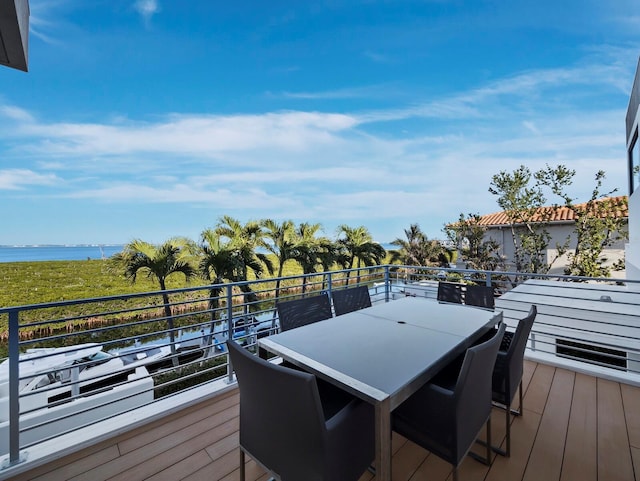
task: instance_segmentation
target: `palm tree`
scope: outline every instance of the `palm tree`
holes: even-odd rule
[[[326,287],[327,280],[333,267],[339,261],[339,247],[330,239],[326,237],[319,238],[318,260],[325,274],[323,280],[323,284],[322,289],[324,290]]]
[[[192,255],[192,242],[184,238],[172,238],[160,245],[149,243],[138,239],[126,244],[121,252],[113,256],[113,260],[124,268],[124,274],[133,284],[140,272],[145,273],[148,278],[153,278],[158,281],[162,295],[169,333],[171,350],[173,357],[173,363],[177,366],[177,359],[175,355],[175,336],[172,312],[166,288],[166,281],[169,276],[178,273],[183,274],[187,282],[198,273],[189,261]]]
[[[224,242],[220,235],[211,229],[207,229],[201,233],[200,258],[199,269],[201,276],[212,284],[210,291],[209,302],[212,322],[215,322],[219,305],[219,300],[222,290],[221,284],[228,280],[233,283],[236,280],[238,272],[242,270],[242,266],[236,253],[228,244]]]
[[[391,258],[392,262],[399,262],[406,265],[427,266],[435,263],[442,264],[446,262],[448,266],[448,257],[445,249],[437,240],[429,240],[426,234],[422,232],[418,224],[411,224],[409,228],[404,230],[406,239],[397,238],[390,243],[400,248],[391,252]]]
[[[214,331],[220,305],[220,296],[223,289],[222,285],[225,281],[234,282],[246,281],[246,269],[252,269],[258,278],[263,272],[263,265],[257,258],[251,259],[247,262],[240,247],[234,247],[230,241],[225,241],[219,233],[212,229],[206,229],[201,235],[200,258],[199,269],[201,276],[212,284],[209,294],[209,307],[211,311],[211,333],[205,341],[208,346]],[[245,285],[250,292],[249,287]]]
[[[386,255],[385,249],[378,243],[373,241],[371,234],[365,226],[361,226],[353,228],[344,224],[338,227],[338,236],[343,235],[344,237],[338,239],[337,243],[341,251],[338,257],[338,261],[347,269],[357,268],[358,283],[360,280],[360,276],[359,269],[363,266],[372,266],[382,263]],[[347,276],[347,285],[348,283],[350,274],[348,271]]]
[[[264,271],[265,266],[270,275],[274,272],[273,264],[267,255],[256,251],[257,248],[263,246],[263,232],[259,223],[254,221],[250,221],[244,224],[233,218],[225,215],[221,217],[215,229],[216,234],[228,240],[228,247],[235,251],[241,266],[234,282],[240,282],[247,281],[249,271],[252,271],[256,277],[260,277]],[[257,298],[247,283],[242,283],[239,287],[244,294],[246,299],[250,301],[249,309],[254,308],[254,302]]]
[[[311,274],[317,272],[317,268],[321,264],[321,255],[324,253],[325,247],[324,239],[315,236],[321,228],[321,224],[317,224],[301,223],[296,230],[296,238],[291,257],[294,260],[301,266],[304,274]],[[306,293],[306,286],[308,281],[308,277],[303,277],[302,293]]]
[[[293,258],[293,252],[296,241],[296,235],[294,223],[290,220],[286,220],[279,224],[271,219],[265,219],[260,223],[264,230],[263,233],[266,240],[263,245],[267,250],[276,256],[278,263],[278,271],[277,276],[275,297],[278,298],[281,284],[281,279],[286,261]]]
[[[241,272],[238,276],[238,281],[246,281],[250,270],[254,272],[258,278],[261,273],[262,275],[264,266],[271,275],[274,271],[273,264],[267,255],[255,250],[263,245],[263,234],[262,229],[259,223],[254,221],[250,221],[244,224],[233,218],[225,215],[221,217],[215,229],[215,233],[221,237],[228,239],[228,247],[236,250],[237,254],[240,258],[242,265]]]

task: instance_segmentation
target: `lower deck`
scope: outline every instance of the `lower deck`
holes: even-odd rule
[[[512,454],[509,459],[497,455],[491,467],[485,466],[467,457],[460,468],[460,481],[513,481],[555,481],[627,481],[640,479],[636,473],[640,470],[640,388],[589,376],[564,369],[527,361],[523,380],[524,394],[524,416],[512,419]],[[239,415],[238,393],[235,389],[157,421],[15,477],[14,479],[47,481],[64,480],[111,481],[158,480],[185,480],[230,481],[239,479],[238,431]],[[393,481],[451,480],[451,466],[416,445],[394,434],[393,441]],[[504,412],[494,407],[492,422],[494,440],[504,441],[505,425]],[[265,481],[269,478],[252,460],[247,464],[247,479]],[[365,472],[359,481],[369,481],[375,477]]]

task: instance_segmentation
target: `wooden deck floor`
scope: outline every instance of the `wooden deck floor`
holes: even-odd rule
[[[640,389],[546,365],[527,362],[524,379],[525,393],[525,415],[514,419],[512,425],[512,456],[508,458],[497,456],[490,468],[468,458],[462,463],[460,481],[540,481],[626,481],[640,479],[636,474],[640,468]],[[64,480],[90,481],[111,480],[188,480],[227,481],[238,480],[238,394],[235,390],[213,400],[194,406],[167,418],[36,469],[15,479],[47,481]],[[393,481],[451,480],[450,466],[433,455],[400,437],[393,435]],[[503,439],[505,427],[504,413],[494,408],[493,419],[494,439]],[[247,479],[265,481],[269,478],[252,461],[248,463]],[[359,481],[370,481],[374,477],[366,472]]]

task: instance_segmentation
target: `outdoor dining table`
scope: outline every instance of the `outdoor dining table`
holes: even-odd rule
[[[432,300],[408,297],[399,300],[378,304],[371,307],[318,322],[260,339],[259,346],[372,404],[375,409],[375,458],[376,478],[381,481],[391,481],[391,412],[400,404],[493,327],[498,319],[496,312],[467,306],[438,303]]]

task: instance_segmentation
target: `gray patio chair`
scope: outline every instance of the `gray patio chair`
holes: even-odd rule
[[[276,306],[280,323],[280,330],[284,331],[323,320],[333,317],[329,296],[325,294],[318,295],[289,301],[278,302]]]
[[[490,309],[494,309],[495,305],[495,301],[493,287],[484,285],[468,285],[466,288],[464,303],[468,305],[486,308]]]
[[[227,341],[229,355],[237,377],[240,395],[240,480],[245,481],[245,452],[281,481],[357,481],[374,460],[374,411],[372,405],[352,397],[345,403],[342,397],[337,400],[320,397],[315,376],[309,373],[285,368],[254,356],[234,342]]]
[[[453,362],[433,379],[412,395],[392,413],[392,424],[393,430],[453,465],[453,480],[458,481],[458,466],[467,454],[488,465],[491,463],[491,427],[490,418],[492,406],[491,379],[496,357],[505,328],[502,322],[494,337],[485,342],[469,348],[463,358]],[[487,427],[487,435],[486,458],[481,458],[470,450],[485,423]]]
[[[337,290],[333,290],[331,292],[335,314],[337,316],[372,306],[368,287],[365,285],[350,288]]]
[[[510,440],[511,423],[510,414],[518,416],[523,414],[523,403],[522,382],[524,353],[530,332],[537,313],[537,307],[532,305],[526,317],[520,320],[514,333],[506,332],[497,357],[493,374],[492,387],[493,393],[492,397],[494,402],[504,406],[506,414],[506,449],[504,450],[494,447],[494,451],[502,455],[510,456],[511,438]],[[516,391],[519,391],[519,407],[517,411],[511,408]]]
[[[437,300],[440,302],[453,303],[462,304],[462,284],[441,281],[438,283]]]

